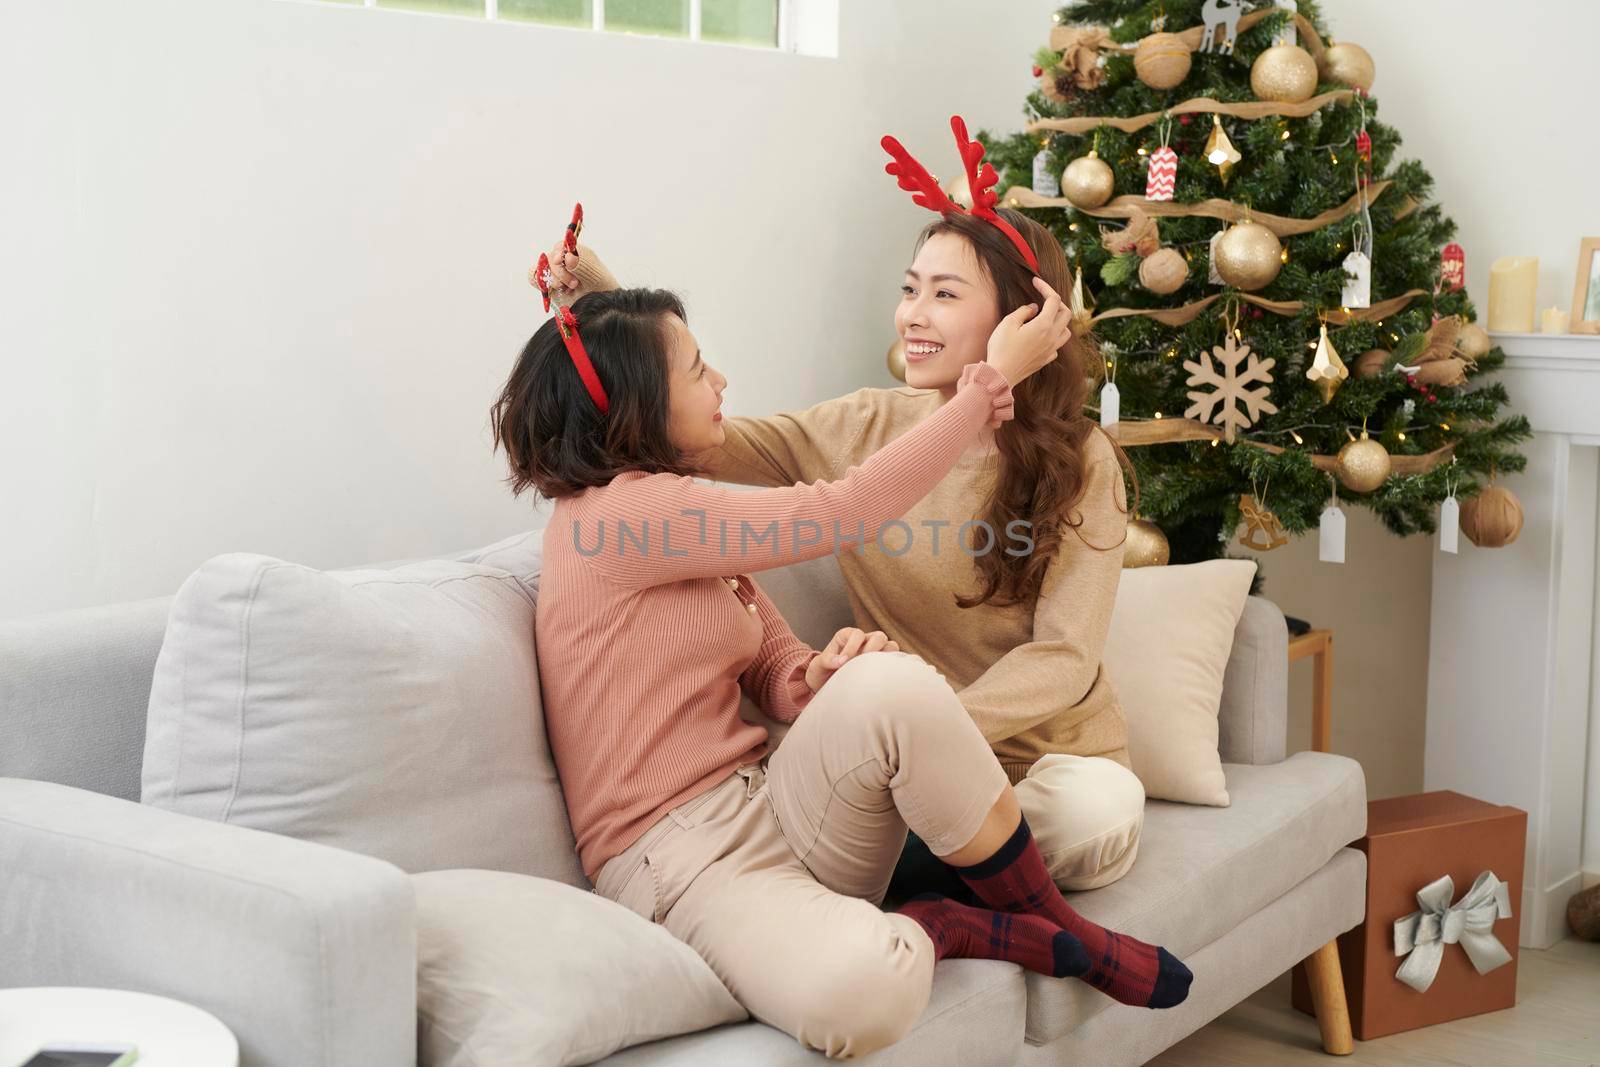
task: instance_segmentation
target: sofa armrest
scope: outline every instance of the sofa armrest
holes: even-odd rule
[[[416,937],[414,896],[407,875],[387,862],[340,849],[196,818],[59,784],[0,777],[0,985],[93,985],[149,992],[189,1002],[217,1016],[239,1039],[242,1063],[260,1067],[330,1067],[360,1063],[413,1066],[416,1046]]]
[[[1219,715],[1219,750],[1223,763],[1274,764],[1286,758],[1288,705],[1287,627],[1282,611],[1270,600],[1257,596],[1249,596],[1236,628],[1234,642],[1225,672]]]

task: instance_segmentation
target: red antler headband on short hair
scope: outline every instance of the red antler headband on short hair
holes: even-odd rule
[[[598,375],[587,353],[578,330],[578,321],[568,306],[559,306],[555,318],[556,325],[579,376],[601,415],[609,412],[609,402]],[[550,293],[553,279],[547,253],[541,253],[536,267],[529,272],[531,282],[540,289],[545,311],[549,312],[551,305]],[[563,240],[564,251],[577,255],[577,239],[584,223],[581,203],[576,205]]]
[[[886,135],[879,142],[894,160],[885,166],[886,172],[897,177],[900,188],[913,192],[913,203],[940,213],[967,213],[990,222],[1007,235],[1036,275],[1040,270],[1032,249],[1018,231],[993,210],[998,198],[994,188],[999,179],[992,165],[982,161],[985,150],[981,143],[969,140],[964,120],[959,116],[952,116],[950,122],[967,176],[972,198],[970,211],[953,202],[943,191],[930,173],[892,136]]]

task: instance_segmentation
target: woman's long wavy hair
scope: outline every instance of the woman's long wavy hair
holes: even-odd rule
[[[976,596],[955,595],[958,607],[971,608],[987,602],[1001,607],[1032,602],[1039,594],[1047,566],[1058,550],[1065,526],[1076,530],[1085,520],[1075,509],[1084,496],[1087,472],[1083,449],[1090,433],[1103,432],[1082,410],[1090,389],[1104,378],[1104,361],[1094,337],[1076,332],[1054,360],[1014,388],[1014,417],[994,432],[999,459],[994,489],[982,508],[981,518],[996,532],[1018,519],[1031,524],[1034,551],[1021,555],[973,549],[981,590]],[[916,250],[935,234],[953,234],[966,240],[974,250],[981,268],[996,288],[1000,316],[1039,299],[1032,272],[1010,240],[996,226],[975,216],[951,213],[927,225],[917,240]],[[1066,299],[1072,288],[1072,275],[1060,244],[1046,228],[1014,210],[1000,207],[997,212],[1021,233],[1039,261],[1039,276]],[[1138,481],[1128,457],[1116,440],[1107,434],[1118,460],[1134,481],[1134,510],[1138,505]],[[1117,545],[1090,545],[1100,550]]]

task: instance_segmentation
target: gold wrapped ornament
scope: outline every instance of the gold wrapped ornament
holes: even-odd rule
[[[1456,347],[1467,360],[1474,362],[1489,352],[1492,346],[1492,342],[1488,334],[1476,323],[1463,323],[1456,341]]]
[[[1519,501],[1511,491],[1493,484],[1475,496],[1460,503],[1460,528],[1475,545],[1485,548],[1503,547],[1516,541],[1523,524],[1523,512]]]
[[[1171,557],[1169,544],[1160,528],[1153,522],[1135,517],[1128,522],[1124,550],[1123,568],[1166,565]]]
[[[1073,204],[1081,209],[1093,209],[1104,205],[1111,197],[1114,190],[1114,175],[1109,165],[1099,157],[1096,150],[1091,149],[1088,155],[1074,160],[1068,165],[1061,179],[1062,194]]]
[[[1339,452],[1337,478],[1350,491],[1366,493],[1377,489],[1391,473],[1392,463],[1390,455],[1380,442],[1370,438],[1364,428],[1361,437],[1346,444]]]
[[[1219,275],[1227,284],[1246,291],[1254,291],[1265,287],[1275,280],[1281,270],[1283,249],[1278,237],[1269,228],[1250,220],[1247,212],[1245,220],[1229,227],[1217,241],[1215,266]]]
[[[1326,322],[1321,325],[1320,335],[1312,366],[1306,373],[1306,378],[1318,386],[1324,405],[1329,404],[1341,384],[1348,378],[1349,372],[1329,337]]]
[[[1309,52],[1295,44],[1279,43],[1262,52],[1252,65],[1250,81],[1252,90],[1259,100],[1287,103],[1301,103],[1311,98],[1316,89],[1318,78],[1318,67]]]
[[[1188,264],[1184,257],[1174,249],[1163,247],[1142,260],[1138,274],[1140,282],[1146,289],[1157,295],[1169,295],[1183,287],[1188,277]]]
[[[1371,55],[1362,46],[1347,42],[1339,42],[1328,47],[1322,55],[1320,71],[1325,80],[1337,82],[1354,89],[1369,91],[1375,79],[1375,64]]]
[[[1371,378],[1386,372],[1392,365],[1394,358],[1392,352],[1379,348],[1375,348],[1364,353],[1354,361],[1350,368],[1357,378]]]
[[[905,349],[903,339],[897,338],[888,350],[886,360],[888,370],[893,377],[904,382],[906,377]]]
[[[1134,57],[1134,66],[1137,77],[1146,85],[1156,90],[1167,90],[1177,87],[1188,75],[1192,66],[1192,51],[1177,34],[1158,32],[1144,37],[1137,47]]]

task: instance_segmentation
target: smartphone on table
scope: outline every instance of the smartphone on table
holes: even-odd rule
[[[51,1043],[42,1047],[20,1067],[130,1067],[137,1062],[138,1054],[135,1045],[123,1043]]]

